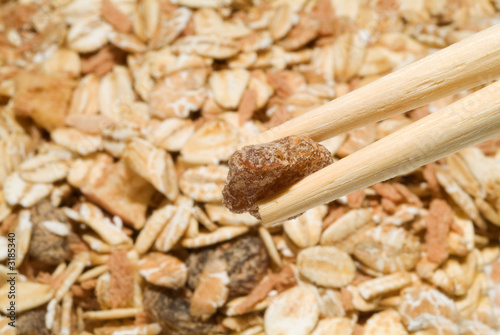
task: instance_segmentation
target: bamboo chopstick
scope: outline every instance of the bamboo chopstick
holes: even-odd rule
[[[289,135],[305,135],[318,142],[356,128],[424,105],[441,98],[478,85],[492,81],[500,76],[500,23],[452,45],[345,95],[255,137],[240,146],[266,143]]]
[[[334,200],[342,196],[404,173],[473,145],[500,135],[500,80],[408,126],[403,128],[303,179],[285,191],[271,198],[259,202],[259,212],[265,225],[274,224],[314,207]],[[500,69],[500,60],[496,65]]]

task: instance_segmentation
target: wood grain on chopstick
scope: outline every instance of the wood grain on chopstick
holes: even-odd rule
[[[269,130],[239,146],[261,144],[291,135],[306,135],[318,142],[356,128],[424,105],[441,98],[478,85],[492,81],[500,76],[500,23],[437,52],[330,102],[274,128]]]
[[[342,196],[396,176],[409,172],[416,168],[496,136],[500,135],[500,80],[408,126],[395,132],[323,169],[305,178],[280,194],[259,203],[259,212],[265,225],[274,224],[314,207],[334,200]],[[499,61],[496,67],[500,67]]]

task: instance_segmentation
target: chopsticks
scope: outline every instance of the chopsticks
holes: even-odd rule
[[[500,82],[496,82],[364,148],[305,178],[280,194],[259,202],[259,213],[265,225],[275,224],[314,207],[334,200],[342,196],[404,173],[473,145],[500,135]],[[493,80],[500,76],[500,25],[496,25],[365,86],[258,136],[242,145],[259,144],[294,134],[307,135],[318,142],[347,131],[418,107],[443,97]]]
[[[285,123],[269,130],[241,144],[240,146],[260,144],[268,142],[291,135],[305,135],[318,142],[353,129],[411,110],[452,94],[492,81],[500,76],[500,24],[497,24],[418,61],[408,65],[394,72]]]

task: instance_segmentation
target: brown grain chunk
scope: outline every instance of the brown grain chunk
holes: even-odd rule
[[[427,256],[429,260],[435,263],[441,263],[448,257],[447,242],[447,236],[453,221],[453,213],[449,205],[444,200],[438,199],[431,201],[429,213],[426,219],[426,223],[427,229],[425,237],[427,244]]]
[[[306,176],[332,163],[333,158],[330,152],[321,145],[304,136],[290,136],[263,145],[247,146],[235,152],[229,160],[229,172],[223,192],[223,202],[232,212],[241,213],[246,211],[260,219],[257,202],[264,198],[272,196],[285,189]]]
[[[111,253],[108,261],[109,271],[111,276],[110,281],[109,294],[112,308],[126,307],[133,298],[133,278],[132,269],[127,257],[126,251],[122,250],[118,250]]]

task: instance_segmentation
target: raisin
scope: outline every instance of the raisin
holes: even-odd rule
[[[162,329],[160,335],[167,334],[178,335],[201,334],[223,334],[225,333],[214,319],[203,322],[191,316],[190,311],[190,301],[183,290],[173,290],[159,287],[152,285],[148,285],[144,292],[144,305],[145,311],[149,319],[159,323]]]
[[[31,209],[31,219],[33,223],[31,242],[30,244],[29,251],[30,256],[34,259],[50,265],[57,265],[70,257],[70,250],[69,250],[67,237],[60,236],[53,233],[48,230],[43,226],[43,222],[47,220],[52,220],[68,224],[68,220],[61,209],[53,207],[48,200],[39,203]]]
[[[290,136],[264,144],[252,146],[246,146],[234,153],[229,160],[229,172],[223,192],[223,201],[225,206],[233,212],[238,213],[248,212],[260,220],[257,201],[276,195],[306,176],[319,170],[333,162],[333,156],[325,147],[304,136]]]
[[[228,246],[226,243],[214,248],[209,247],[190,254],[186,261],[189,272],[187,283],[190,288],[194,290],[196,287],[200,276],[206,264],[215,259],[223,259],[227,265],[227,270],[230,281],[228,285],[229,293],[229,298],[248,294],[252,289],[265,275],[268,263],[268,257],[264,246],[260,238],[256,236],[248,235],[235,240]]]

